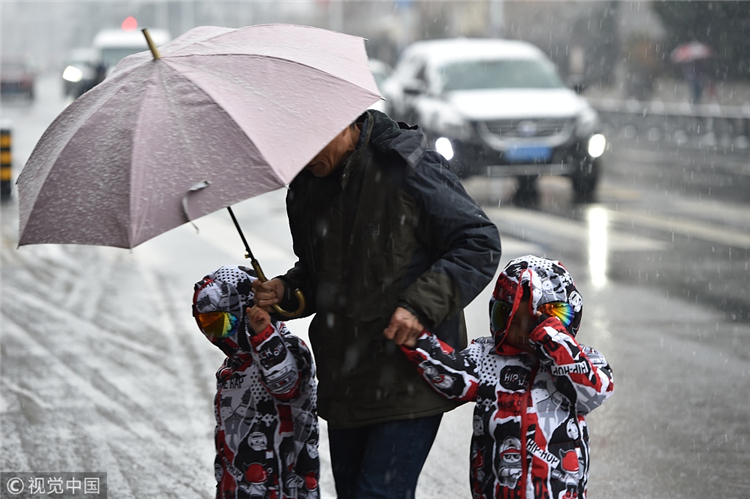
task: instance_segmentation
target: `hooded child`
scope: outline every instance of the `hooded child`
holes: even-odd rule
[[[576,337],[581,322],[583,301],[570,274],[560,262],[529,255],[511,261],[499,275],[490,303],[491,337],[476,338],[465,350],[456,351],[426,330],[412,345],[401,347],[409,360],[433,389],[446,398],[461,402],[475,401],[470,461],[470,482],[473,498],[586,499],[590,459],[589,435],[585,416],[611,396],[614,388],[611,368],[599,352],[577,342]]]
[[[251,283],[256,279],[254,270],[241,266],[224,266],[206,276],[194,286],[193,314],[200,329],[207,339],[227,355],[216,374],[217,390],[215,398],[215,428],[217,499],[264,498],[289,499],[319,499],[318,419],[317,415],[315,369],[310,351],[303,341],[289,332],[284,323],[272,320],[268,313],[254,305]]]

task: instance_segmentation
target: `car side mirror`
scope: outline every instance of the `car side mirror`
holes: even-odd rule
[[[577,76],[571,76],[568,80],[568,86],[578,94],[582,94],[587,87],[587,85],[583,77]]]
[[[409,82],[404,85],[403,90],[404,94],[412,96],[415,96],[426,93],[426,87],[425,83],[419,80],[414,80]]]

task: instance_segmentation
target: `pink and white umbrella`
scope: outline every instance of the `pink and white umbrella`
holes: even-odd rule
[[[18,178],[20,230],[19,244],[56,243],[100,245],[130,248],[182,224],[238,202],[287,185],[314,155],[372,104],[381,98],[370,70],[363,38],[305,26],[263,25],[236,29],[198,26],[160,49],[161,54],[146,51],[125,58],[105,81],[72,103],[46,130]]]
[[[682,63],[695,61],[696,60],[709,58],[713,56],[714,54],[711,48],[704,44],[697,42],[690,42],[678,46],[671,52],[670,57],[672,61],[677,64]]]

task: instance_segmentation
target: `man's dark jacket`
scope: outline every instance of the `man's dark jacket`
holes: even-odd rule
[[[358,121],[364,121],[358,146],[342,167],[327,177],[317,178],[305,169],[291,184],[287,196],[287,211],[298,264],[283,277],[288,289],[299,288],[308,299],[304,315],[316,314],[309,329],[319,376],[318,413],[334,428],[350,428],[379,422],[435,415],[456,407],[432,391],[395,345],[382,335],[398,305],[410,310],[426,328],[457,349],[465,348],[467,341],[462,309],[485,288],[497,269],[501,253],[498,230],[465,191],[440,154],[426,148],[425,136],[415,128],[399,123],[376,111],[368,111]],[[297,303],[288,301],[284,305],[292,309]]]

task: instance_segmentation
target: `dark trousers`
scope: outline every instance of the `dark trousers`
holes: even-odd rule
[[[437,416],[375,424],[359,428],[339,430],[328,429],[332,467],[338,499],[413,499],[419,475],[436,436],[442,416]]]

